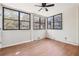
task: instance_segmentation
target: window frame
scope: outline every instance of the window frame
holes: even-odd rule
[[[49,17],[47,17],[47,29],[59,30],[62,30],[62,21],[63,23],[62,18],[62,13],[60,13]],[[60,29],[58,28],[53,28],[55,27],[55,23],[56,23],[54,19],[56,19],[53,17],[60,15],[61,17],[60,21],[61,19],[60,25],[61,23],[61,28]],[[53,27],[52,28],[50,23],[50,29],[48,26],[49,25],[48,22],[48,18],[49,18],[52,17],[53,22],[50,22],[53,23]]]
[[[21,27],[19,27],[21,31],[22,30],[30,30],[31,28],[31,21],[30,17],[31,19],[31,14],[29,13],[25,13],[27,12],[20,11],[20,15],[21,17],[21,13],[28,14],[29,16],[29,21],[22,20],[22,21],[29,22],[29,28],[27,29],[21,29]],[[21,19],[20,21],[19,25],[21,22]],[[20,26],[21,26],[22,25],[20,25]]]
[[[33,30],[43,30],[46,29],[46,25],[45,16],[44,19],[44,23],[41,22],[41,19],[42,17],[38,15],[33,15]],[[38,22],[36,22],[34,21],[34,17],[39,17],[39,21]],[[40,24],[39,25],[39,28],[37,29],[38,28],[34,28],[34,27],[36,23]],[[42,23],[45,27],[43,28],[41,28]]]
[[[47,25],[47,29],[54,29],[53,28],[53,26],[52,28],[50,23],[50,27],[50,28],[48,26],[49,25],[48,22],[48,18],[52,17],[52,21],[54,19],[53,16],[51,16],[47,18]],[[52,23],[54,22],[49,22]]]
[[[46,29],[46,21],[45,18],[46,20],[45,16],[43,20],[44,20],[44,23],[41,22],[42,21],[41,18],[42,18],[41,16],[39,21],[40,21],[40,30],[42,30]],[[44,28],[41,28],[42,23],[44,26]]]
[[[62,21],[63,23],[62,18],[62,13],[60,13],[53,16],[53,28],[55,30],[62,30]],[[57,23],[59,22],[55,22],[54,17],[60,15],[61,16],[60,23],[59,23],[61,26],[61,28],[54,28],[55,27],[55,23]]]
[[[30,20],[31,15],[32,14],[21,11],[9,8],[5,7],[2,7],[2,14],[3,12],[2,17],[3,20],[2,21],[2,26],[3,30],[30,30],[31,28],[31,18]],[[4,26],[4,19],[5,21],[4,16],[5,18],[4,13],[5,11],[4,10],[6,9],[18,12],[18,21],[17,19],[18,23],[18,29],[5,29]],[[29,29],[21,29],[20,26],[20,13],[24,13],[29,15]]]
[[[40,30],[40,17],[37,15],[33,15],[33,30]],[[38,17],[38,19],[39,17],[38,22],[36,22],[34,17]],[[35,24],[39,24],[39,28],[35,28]]]

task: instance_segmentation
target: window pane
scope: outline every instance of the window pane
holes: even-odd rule
[[[18,20],[18,11],[17,11],[10,9],[4,8],[4,17],[3,15],[4,21],[4,29],[19,29],[18,24],[19,23]]]
[[[4,18],[6,19],[17,20],[18,20],[18,12],[13,10],[7,9],[5,7],[4,12]]]
[[[49,17],[48,18],[48,22],[53,22],[53,16]]]
[[[54,22],[57,21],[61,21],[62,19],[61,20],[62,17],[60,13],[59,15],[55,15],[54,18]]]
[[[48,25],[48,29],[51,29],[51,25]]]
[[[33,23],[34,27],[33,25],[34,29],[38,30],[39,28],[39,30],[44,29],[45,29],[45,17],[40,16],[38,15],[34,15],[33,21],[34,25]]]
[[[41,19],[41,23],[45,23],[45,18],[43,17],[41,17],[40,21]]]
[[[51,29],[53,29],[53,23],[51,21]]]
[[[33,22],[39,22],[39,16],[34,15]]]
[[[26,30],[30,29],[30,25],[31,27],[30,22],[30,17],[29,19],[30,14],[22,12],[20,12],[20,29]]]
[[[20,12],[20,20],[24,20],[29,21],[30,19],[29,18],[29,14],[23,13]]]
[[[45,20],[47,20],[43,17],[41,17],[40,20],[40,29],[45,29]]]
[[[54,29],[61,29],[61,25],[55,25]]]
[[[20,22],[20,29],[30,29],[29,22],[21,21]]]
[[[39,27],[39,23],[33,23],[33,29],[37,30],[41,27]]]
[[[45,29],[45,24],[41,24],[40,27],[41,29]]]
[[[34,15],[33,18],[33,29],[36,30],[40,29],[40,20],[39,22],[40,18],[38,15]]]
[[[58,14],[54,16],[54,29],[62,29],[62,14]]]
[[[53,16],[49,17],[48,18],[48,26],[47,24],[48,28],[49,29],[53,29]]]
[[[12,20],[6,20],[8,19],[4,20],[4,29],[18,29],[18,21]]]

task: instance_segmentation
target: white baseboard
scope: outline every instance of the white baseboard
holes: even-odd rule
[[[18,42],[13,44],[12,44],[0,47],[3,48],[4,48],[12,46],[21,44],[33,41],[31,40],[27,41]]]
[[[17,42],[13,44],[5,45],[4,47],[2,44],[1,48],[4,48],[12,46],[21,44],[33,41],[36,41],[32,39],[31,40],[19,42]],[[35,40],[40,40],[41,39],[44,37],[42,37],[39,39],[38,38]]]
[[[77,46],[79,46],[79,44],[77,43],[72,42],[63,40],[54,39],[49,37],[51,39],[58,41],[69,44]]]
[[[3,48],[12,46],[21,44],[33,41],[35,40],[28,40],[30,41],[26,41],[18,42],[13,44],[2,46],[0,48]],[[74,45],[79,46],[79,44],[75,43],[62,40],[52,39],[58,41],[65,43]],[[48,37],[51,39],[53,38]],[[37,38],[37,40],[38,40],[38,39]]]
[[[17,42],[13,44],[3,45],[2,44],[1,48],[4,48],[12,46],[21,44],[33,41],[36,41],[32,39],[31,39],[27,41]],[[42,37],[39,39],[38,38],[35,40],[40,40],[41,39],[44,37]]]

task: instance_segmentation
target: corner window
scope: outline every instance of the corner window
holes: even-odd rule
[[[48,16],[47,25],[47,29],[51,29],[60,30],[62,29],[62,13],[56,15],[49,17]]]
[[[48,17],[47,24],[47,29],[53,29],[53,17],[51,16],[52,17]]]
[[[62,28],[62,13],[58,14],[53,16],[54,19],[53,20],[53,29],[61,30]]]
[[[37,16],[39,15],[34,15],[33,18],[33,29],[36,30],[41,30],[45,29],[45,23],[46,25],[45,21],[45,18],[43,17]]]

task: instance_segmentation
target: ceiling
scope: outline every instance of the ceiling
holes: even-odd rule
[[[79,4],[75,3],[77,4],[73,3],[55,3],[55,6],[53,7],[48,7],[48,10],[50,11],[45,11],[44,9],[40,11],[37,11],[42,7],[38,7],[34,5],[40,5],[42,3],[3,3],[3,5],[8,7],[20,10],[28,12],[37,14],[42,15],[47,17],[52,15],[56,13],[60,13],[64,11],[62,10],[64,10],[71,7],[71,6],[75,6],[78,5],[79,7]]]

